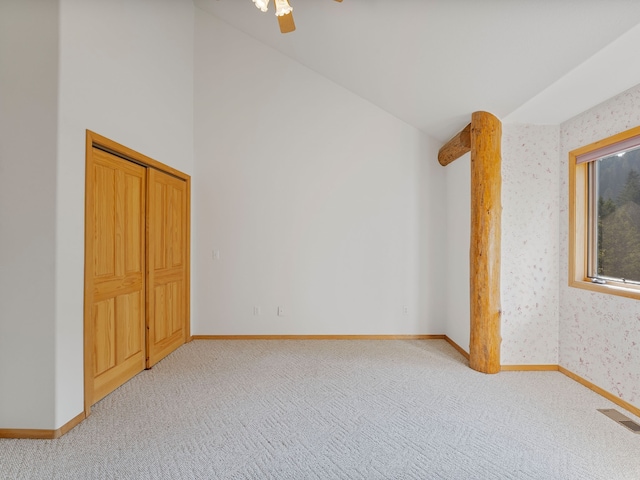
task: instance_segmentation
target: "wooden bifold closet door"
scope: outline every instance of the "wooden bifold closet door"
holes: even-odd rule
[[[145,361],[145,241],[146,168],[140,166],[94,148],[91,174],[93,178],[92,201],[87,203],[91,210],[86,213],[89,221],[86,226],[92,252],[88,270],[92,286],[89,310],[90,320],[86,325],[92,338],[92,351],[93,399],[94,403],[144,369]]]
[[[148,226],[147,249],[148,269],[147,304],[148,312],[147,347],[147,369],[152,366],[185,342],[185,324],[184,320],[186,279],[186,240],[187,210],[186,182],[154,169],[148,169]]]
[[[87,131],[87,152],[85,234],[85,362],[85,410],[88,415],[93,404],[146,368],[150,368],[189,339],[189,253],[190,177],[96,134]]]

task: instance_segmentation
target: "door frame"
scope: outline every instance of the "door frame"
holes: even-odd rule
[[[93,172],[93,147],[98,148],[123,159],[145,167],[156,169],[186,182],[187,201],[186,236],[186,253],[185,308],[186,312],[185,329],[185,343],[191,341],[190,324],[190,270],[191,214],[191,177],[186,174],[136,151],[89,130],[86,130],[85,187],[85,236],[84,305],[83,333],[84,341],[84,400],[85,418],[90,415],[93,398],[93,374],[92,376],[94,348],[91,321],[91,301],[93,289],[93,280],[89,274],[89,262],[93,262],[93,220],[89,218],[90,204],[94,191]],[[145,230],[145,237],[148,233],[148,224]],[[145,323],[147,321],[145,311]]]

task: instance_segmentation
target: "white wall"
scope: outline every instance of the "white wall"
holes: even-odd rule
[[[640,402],[640,301],[568,287],[568,153],[572,150],[636,126],[640,125],[640,89],[639,85],[588,111],[562,124],[560,130],[560,209],[560,364],[570,370],[602,388],[637,406]]]
[[[0,4],[0,428],[51,428],[53,424],[54,396],[54,357],[55,267],[56,151],[57,147],[58,1],[3,0]]]
[[[189,0],[60,0],[60,69],[58,155],[57,175],[56,288],[55,370],[56,394],[55,429],[83,411],[83,310],[85,130],[89,129],[187,173],[193,174],[193,3]]]
[[[559,128],[554,126],[514,125],[504,124],[503,129],[502,154],[502,206],[501,282],[502,336],[501,361],[503,365],[536,364],[558,364],[558,325],[559,291],[558,268],[559,194],[559,164],[558,160]]]
[[[447,312],[446,335],[465,351],[469,353],[470,333],[470,235],[471,201],[470,189],[471,185],[470,154],[468,153],[445,167],[446,175],[446,217],[447,232],[446,255],[446,286]]]
[[[196,173],[194,180],[194,201],[197,224],[194,293],[196,297],[193,334],[440,334],[444,332],[445,248],[444,170],[436,162],[438,143],[371,104],[206,13],[196,9],[195,139]],[[220,250],[220,260],[212,260],[212,250]],[[276,315],[278,305],[285,307],[285,316]],[[253,306],[261,307],[261,316],[253,315]]]

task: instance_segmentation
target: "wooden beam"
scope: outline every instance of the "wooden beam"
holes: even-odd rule
[[[438,160],[441,165],[445,166],[467,153],[471,150],[471,124],[469,124],[444,145],[439,151],[438,156]]]
[[[501,342],[500,325],[501,314],[500,299],[501,195],[501,139],[502,129],[500,120],[488,112],[473,112],[470,132],[471,152],[471,231],[470,254],[470,324],[470,368],[485,373],[498,373],[500,369],[500,346]]]

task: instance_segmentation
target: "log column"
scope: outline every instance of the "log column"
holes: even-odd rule
[[[498,373],[500,369],[500,346],[501,342],[500,323],[501,314],[500,299],[501,199],[501,122],[492,114],[485,112],[474,112],[472,116],[471,129],[471,232],[470,259],[470,368],[485,373]]]

